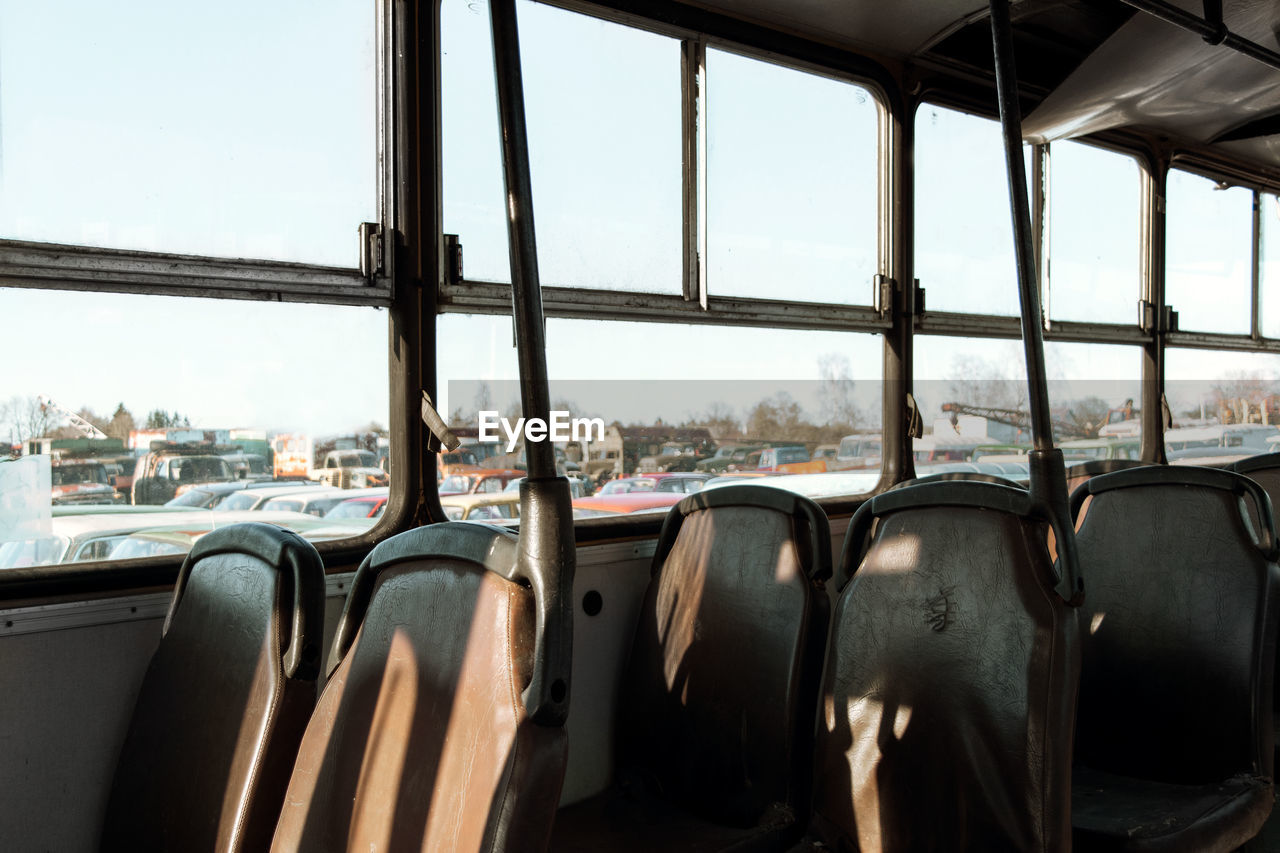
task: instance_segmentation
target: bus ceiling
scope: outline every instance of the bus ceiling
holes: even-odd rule
[[[1171,143],[1191,143],[1271,167],[1280,167],[1280,72],[1267,63],[1280,62],[1280,6],[1269,0],[1176,0],[1023,0],[1011,6],[1015,50],[1024,105],[1024,139],[1043,143],[1122,128],[1144,129],[1170,138]],[[702,0],[692,5],[894,62],[904,61],[945,73],[993,79],[988,6],[980,0],[903,0],[890,15],[880,0]],[[603,0],[619,8],[637,6],[627,0]],[[1206,93],[1230,93],[1230,97],[1206,97]],[[1221,5],[1221,27],[1214,23]]]

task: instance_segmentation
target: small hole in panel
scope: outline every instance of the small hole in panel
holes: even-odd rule
[[[603,605],[603,600],[602,596],[598,591],[590,590],[584,596],[582,602],[582,606],[585,613],[589,616],[596,616],[601,612]]]

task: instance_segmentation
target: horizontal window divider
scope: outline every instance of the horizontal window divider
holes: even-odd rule
[[[916,319],[915,331],[919,334],[951,336],[1021,339],[1021,333],[1019,317],[945,312],[929,312]],[[1142,345],[1150,342],[1151,336],[1136,325],[1054,321],[1051,327],[1043,332],[1045,341]]]
[[[390,281],[379,277],[372,284],[356,270],[287,262],[246,260],[5,240],[0,240],[0,286],[160,295],[382,306],[391,305]]]
[[[1267,338],[1255,339],[1246,334],[1204,333],[1180,331],[1167,333],[1165,338],[1167,346],[1181,348],[1244,351],[1271,353],[1280,353],[1280,339]]]
[[[544,286],[541,293],[546,317],[577,319],[600,319],[709,325],[723,325],[878,333],[890,328],[890,322],[869,306],[858,306],[709,296],[705,311],[697,302],[688,302],[679,294],[655,294],[548,286]],[[468,313],[510,315],[512,309],[510,284],[463,281],[456,285],[440,285],[438,303],[441,313]]]

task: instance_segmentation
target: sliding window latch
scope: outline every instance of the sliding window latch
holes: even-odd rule
[[[444,252],[444,281],[446,285],[455,286],[460,284],[463,280],[463,248],[458,234],[443,234]]]
[[[369,285],[373,285],[377,276],[384,271],[384,251],[382,229],[381,224],[365,222],[360,224],[358,231],[360,247],[360,270]]]
[[[1148,300],[1141,300],[1139,304],[1140,326],[1145,333],[1160,332],[1177,332],[1179,323],[1178,314],[1171,306],[1157,306]]]
[[[876,274],[873,278],[874,291],[873,296],[875,309],[882,319],[890,317],[893,311],[895,295],[898,287],[896,280],[882,274]]]

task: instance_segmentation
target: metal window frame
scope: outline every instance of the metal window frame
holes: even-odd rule
[[[94,247],[46,242],[0,239],[0,287],[154,295],[388,307],[393,301],[394,253],[387,250],[396,227],[395,214],[398,176],[390,140],[394,138],[396,67],[398,61],[393,44],[395,0],[378,0],[374,3],[376,160],[379,177],[375,185],[379,232],[383,246],[381,267],[369,276],[354,268],[198,254]],[[351,240],[358,241],[360,222],[352,222]]]

